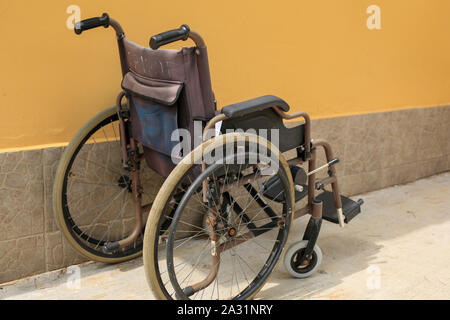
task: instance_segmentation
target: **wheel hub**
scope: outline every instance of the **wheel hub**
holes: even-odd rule
[[[129,192],[132,192],[132,181],[128,176],[124,175],[122,175],[118,180],[117,182],[119,187],[120,187],[124,189],[128,189]]]
[[[235,236],[237,232],[235,228],[230,228],[228,231],[228,234],[230,237],[234,237]]]
[[[312,267],[314,267],[315,261],[315,257],[314,252],[309,258],[303,259],[302,258],[305,252],[305,248],[303,248],[299,250],[292,256],[291,263],[292,267],[298,272],[305,272],[311,268]]]

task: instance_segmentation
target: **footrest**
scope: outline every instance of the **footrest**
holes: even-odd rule
[[[334,223],[339,224],[338,214],[334,204],[334,198],[332,192],[325,191],[315,198],[323,203],[323,209],[322,216],[323,214],[323,219]],[[360,199],[356,202],[344,196],[341,196],[342,204],[343,208],[344,222],[348,223],[356,216],[361,212],[361,208],[360,208],[363,203],[363,199]]]
[[[266,197],[274,201],[279,202],[284,201],[284,192],[282,192],[282,187],[281,182],[277,176],[273,176],[264,183],[262,192],[264,197]],[[301,182],[306,182],[306,173],[303,173],[304,177],[304,181],[302,181],[298,184],[299,188],[298,189],[302,191],[295,190],[295,202],[297,202],[304,198],[307,195],[308,191],[307,185],[302,183]],[[300,172],[304,172],[302,168],[295,166],[291,166],[290,169],[293,180],[296,181],[296,177]]]
[[[277,177],[273,177],[267,181],[264,185],[263,196],[277,202],[281,202],[284,201],[284,192],[282,192],[282,186],[280,181]],[[308,191],[307,185],[306,185],[301,184],[303,185],[301,185],[303,189],[301,192],[297,191],[295,191],[295,202],[297,202],[304,198],[307,195]],[[275,178],[275,181],[269,181],[274,178]]]

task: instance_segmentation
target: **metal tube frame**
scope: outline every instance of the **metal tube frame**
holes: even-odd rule
[[[140,181],[140,162],[144,159],[139,153],[137,147],[137,143],[132,137],[129,119],[123,119],[120,112],[125,110],[122,104],[123,97],[127,98],[125,92],[121,92],[118,96],[116,102],[117,111],[119,119],[119,125],[122,155],[123,167],[132,170],[132,189],[135,205],[135,213],[136,223],[132,232],[128,237],[117,242],[111,243],[105,246],[105,250],[116,250],[133,244],[137,239],[141,233],[143,228],[143,213],[151,208],[151,204],[142,207],[142,187]],[[124,76],[128,71],[128,67],[126,61],[123,41],[125,37],[124,31],[120,24],[114,19],[110,18],[110,26],[115,30],[118,43],[122,72]],[[206,48],[206,44],[200,35],[191,29],[189,37],[195,44],[199,48]]]
[[[299,118],[303,118],[305,123],[304,144],[305,151],[308,158],[308,170],[311,174],[308,175],[308,204],[304,207],[294,212],[295,219],[307,214],[311,215],[310,222],[303,238],[311,240],[305,251],[305,255],[302,259],[302,264],[307,264],[311,258],[311,254],[318,236],[322,219],[322,203],[315,202],[315,193],[316,173],[315,173],[317,158],[317,147],[323,147],[328,162],[334,159],[331,147],[325,140],[312,141],[311,136],[311,121],[309,115],[304,112],[298,112],[291,114],[287,114],[278,107],[272,109],[281,117],[287,120]],[[246,234],[235,238],[231,241],[221,244],[218,248],[214,248],[211,253],[213,265],[209,273],[204,280],[191,286],[188,291],[192,294],[204,288],[208,285],[213,282],[218,270],[217,269],[220,263],[220,254],[225,251],[240,244],[255,236],[251,231]],[[329,165],[329,179],[322,180],[322,184],[331,184],[334,197],[335,206],[338,211],[339,220],[341,227],[343,226],[342,205],[334,164]],[[204,129],[203,136],[204,143],[208,140],[208,132],[219,122],[229,118],[223,114],[219,114],[209,121]],[[214,247],[217,239],[211,224],[210,226],[211,229],[210,236],[211,241]],[[211,210],[207,221],[215,221],[217,214],[216,210]],[[203,201],[207,202],[206,196],[207,186],[206,178],[203,182]],[[292,162],[303,163],[303,159],[297,158]],[[202,162],[202,172],[206,168],[204,160]]]
[[[304,145],[306,153],[309,157],[308,162],[308,172],[311,172],[317,168],[317,147],[321,147],[324,149],[327,161],[328,162],[334,159],[332,148],[329,143],[321,139],[315,141],[311,139],[311,121],[309,115],[303,111],[287,114],[278,107],[273,107],[273,110],[281,117],[286,120],[290,120],[299,118],[303,118],[305,127],[304,138]],[[315,193],[316,173],[313,173],[308,176],[308,202],[307,206],[298,210],[294,213],[294,217],[297,218],[307,214],[311,214],[313,201],[315,198]],[[331,183],[335,206],[337,210],[342,210],[342,204],[336,173],[335,164],[331,164],[329,168],[331,174],[327,179],[320,181],[325,185]],[[205,127],[203,133],[203,140],[204,142],[208,140],[208,131],[215,127],[215,124],[229,118],[223,114],[219,114],[210,120]],[[302,164],[304,160],[300,158],[290,159],[289,163]],[[206,169],[204,161],[202,163],[202,170]]]
[[[120,136],[122,148],[122,154],[125,167],[131,168],[132,174],[132,191],[134,196],[136,224],[134,229],[128,237],[114,244],[114,249],[122,248],[130,245],[134,243],[142,231],[143,223],[143,211],[149,209],[149,206],[142,207],[142,188],[140,182],[140,162],[143,158],[138,154],[136,141],[132,138],[130,127],[121,117],[120,111],[122,111],[122,99],[127,95],[122,92],[117,99],[117,108],[119,117],[120,129]],[[331,147],[326,141],[322,140],[313,141],[311,138],[311,121],[309,115],[305,112],[297,112],[290,114],[286,113],[278,107],[273,107],[273,110],[283,119],[287,120],[303,118],[305,127],[303,148],[306,156],[305,159],[296,158],[297,163],[302,163],[308,160],[308,171],[311,172],[316,169],[316,164],[317,156],[316,147],[323,147],[328,162],[333,159],[333,155]],[[220,253],[241,243],[254,236],[253,234],[249,234],[244,237],[238,237],[231,243],[223,243],[217,249],[215,245],[218,238],[211,229],[210,236],[213,246],[211,253],[213,265],[210,272],[204,280],[194,285],[190,288],[191,293],[198,291],[208,286],[215,279],[220,263]],[[294,218],[298,218],[309,213],[315,219],[322,219],[322,210],[318,210],[315,201],[315,184],[316,174],[313,173],[308,176],[308,205],[294,212]],[[322,184],[331,184],[333,192],[335,205],[339,213],[341,227],[343,226],[342,209],[342,204],[334,164],[329,166],[330,178],[322,180]],[[110,19],[110,24],[116,32],[118,43],[123,75],[127,72],[123,40],[125,36],[123,29],[117,21]],[[204,129],[203,136],[203,142],[207,142],[208,131],[214,127],[216,123],[229,118],[223,114],[219,114],[209,121]],[[200,35],[194,31],[191,31],[189,36],[195,43],[198,48],[205,48],[206,46],[204,41]],[[210,210],[210,216],[207,218],[210,223],[210,228],[213,229],[212,223],[217,217],[215,210]],[[203,183],[203,201],[207,203],[206,194],[207,186],[206,179]],[[204,171],[206,166],[204,160],[202,162],[202,171]]]

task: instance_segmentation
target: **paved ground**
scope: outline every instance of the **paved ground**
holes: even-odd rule
[[[299,280],[290,278],[281,263],[256,299],[450,299],[450,172],[407,184],[361,195],[365,202],[362,213],[343,229],[325,222],[318,242],[325,256],[319,272],[307,279]],[[146,283],[141,258],[136,260],[112,266],[95,263],[87,263],[82,266],[49,273],[7,284],[0,287],[0,299],[153,299]],[[293,235],[303,233],[307,219],[296,220],[290,242],[300,239]],[[78,273],[81,277],[80,283],[76,281]]]

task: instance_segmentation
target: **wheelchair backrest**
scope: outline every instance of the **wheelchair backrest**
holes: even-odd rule
[[[144,147],[144,152],[149,166],[155,170],[163,176],[167,176],[174,167],[170,154],[178,140],[171,134],[177,129],[187,129],[191,134],[191,146],[194,142],[194,120],[207,121],[215,116],[216,110],[214,95],[212,91],[207,52],[206,48],[184,47],[179,50],[170,50],[166,49],[154,50],[137,45],[124,38],[119,42],[124,78],[122,85],[130,103],[130,109],[133,137],[142,143]]]

